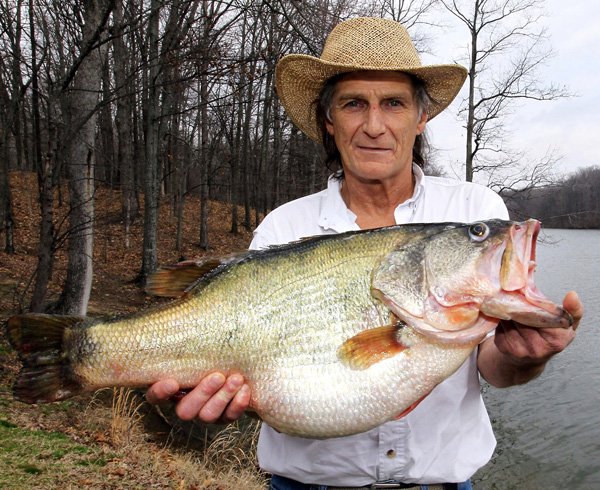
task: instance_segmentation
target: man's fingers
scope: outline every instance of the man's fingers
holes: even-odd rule
[[[198,416],[202,421],[209,423],[216,422],[217,420],[225,422],[226,421],[235,420],[235,418],[230,419],[226,414],[230,404],[230,402],[235,404],[231,411],[234,415],[238,410],[239,402],[235,403],[233,402],[234,398],[244,385],[244,379],[242,375],[235,374],[228,377],[222,387],[214,396],[209,399],[199,413]]]
[[[236,421],[245,412],[248,407],[250,400],[250,388],[248,385],[244,384],[235,395],[231,402],[227,406],[226,410],[221,418],[221,421],[226,423]]]
[[[149,403],[155,405],[165,402],[179,390],[179,386],[176,380],[172,379],[165,379],[167,380],[162,380],[155,383],[147,390],[146,394],[146,398]]]
[[[207,402],[224,384],[226,379],[222,373],[217,372],[209,375],[202,379],[200,383],[178,403],[176,410],[177,415],[184,420],[191,420],[196,417]]]
[[[576,292],[572,291],[565,296],[563,303],[563,308],[569,312],[573,318],[574,322],[572,326],[574,330],[578,327],[580,321],[583,316],[584,309],[582,304]]]
[[[206,423],[210,423],[214,422],[224,414],[229,404],[240,390],[244,384],[244,377],[236,373],[226,378],[222,373],[213,373],[202,380],[198,386],[181,400],[176,409],[178,416],[184,420],[190,420],[197,416],[202,421]],[[235,404],[232,410],[234,414],[239,410],[239,404]]]

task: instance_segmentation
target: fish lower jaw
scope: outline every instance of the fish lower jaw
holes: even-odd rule
[[[463,329],[449,330],[440,329],[430,324],[424,319],[413,315],[400,307],[390,299],[383,295],[379,295],[384,304],[401,320],[414,330],[428,339],[437,342],[445,344],[466,344],[474,342],[479,342],[492,330],[497,326],[498,320],[494,318],[490,318],[484,315],[480,314],[477,320],[468,327]]]
[[[491,299],[484,302],[481,307],[481,311],[488,315],[492,316],[505,320],[512,320],[521,324],[536,328],[567,328],[573,324],[573,319],[569,312],[542,296],[540,300],[538,297],[529,297],[519,292],[504,292]]]

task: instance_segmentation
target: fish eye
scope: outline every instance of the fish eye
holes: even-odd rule
[[[469,227],[469,235],[472,240],[478,242],[484,241],[488,237],[489,233],[489,227],[483,223],[475,223]]]

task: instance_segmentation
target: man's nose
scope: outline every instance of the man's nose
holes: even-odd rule
[[[373,138],[377,137],[384,133],[386,128],[384,123],[383,116],[379,107],[375,106],[370,106],[366,112],[365,117],[366,118],[363,124],[363,131],[368,135]]]

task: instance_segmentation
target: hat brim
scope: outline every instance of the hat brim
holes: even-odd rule
[[[314,102],[318,97],[325,81],[334,76],[350,72],[375,70],[380,71],[397,71],[410,74],[422,80],[432,101],[428,111],[428,121],[447,108],[459,92],[466,79],[468,72],[463,66],[454,64],[450,65],[434,65],[414,67],[399,67],[395,66],[385,67],[349,65],[325,61],[308,55],[292,54],[286,56],[279,61],[276,70],[276,86],[278,95],[285,110],[290,118],[299,129],[312,139],[321,143],[322,138],[316,124],[316,106]]]

